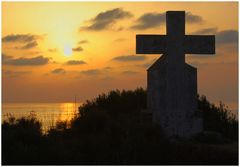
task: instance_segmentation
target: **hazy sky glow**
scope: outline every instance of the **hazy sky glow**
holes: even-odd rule
[[[198,92],[205,95],[213,102],[223,101],[233,110],[237,110],[238,95],[238,2],[232,2],[184,2],[104,2],[2,2],[2,66],[3,102],[66,102],[73,101],[76,94],[79,102],[94,97],[100,93],[115,89],[134,89],[138,87],[146,87],[146,69],[161,55],[135,55],[135,34],[165,34],[166,29],[165,18],[165,12],[169,10],[186,10],[186,34],[216,34],[216,55],[187,55],[187,62],[198,68]]]

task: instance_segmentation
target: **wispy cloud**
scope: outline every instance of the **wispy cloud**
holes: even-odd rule
[[[106,66],[107,67],[100,68],[96,69],[98,68],[85,70],[78,72],[81,74],[87,76],[92,76],[96,77],[99,76],[106,77],[110,74],[113,69],[112,67]]]
[[[134,25],[130,28],[135,29],[141,30],[145,29],[157,27],[165,23],[166,20],[165,13],[145,13],[136,20],[135,25]]]
[[[114,69],[112,67],[108,66],[107,66],[102,69],[108,71]]]
[[[192,33],[192,34],[201,35],[211,34],[216,35],[216,43],[221,44],[238,44],[238,31],[236,30],[228,29],[230,30],[216,31],[218,30],[217,27],[212,27],[214,28],[208,28],[200,29]]]
[[[82,40],[77,43],[79,44],[85,44],[90,42],[87,40]]]
[[[90,70],[86,70],[79,72],[82,74],[89,76],[93,76],[97,75],[101,73],[101,70],[97,69],[88,69]]]
[[[236,61],[231,61],[225,62],[227,61],[223,62],[210,62],[196,61],[191,61],[189,62],[192,66],[193,65],[197,67],[203,67],[212,66],[221,65],[236,66],[238,65],[238,62]]]
[[[88,64],[84,61],[80,60],[70,60],[65,63],[67,65],[81,65]]]
[[[30,71],[18,71],[6,70],[8,71],[3,71],[3,76],[15,78],[15,77],[19,77],[23,75],[29,74],[32,72]]]
[[[131,61],[129,62],[134,61],[142,61],[146,60],[146,56],[142,55],[127,55],[125,56],[119,56],[115,57],[112,59],[113,61],[126,62]]]
[[[146,63],[138,65],[139,67],[148,68],[153,64],[153,62],[149,62],[147,63]]]
[[[154,59],[149,60],[151,61],[145,62],[142,64],[138,64],[135,66],[140,67],[146,69],[148,68],[156,62],[158,58],[152,58]]]
[[[225,31],[221,31],[216,34],[216,42],[220,44],[238,44],[238,31],[236,30],[223,30]]]
[[[213,27],[211,28],[206,28],[200,29],[192,33],[192,34],[197,35],[213,34],[216,34],[218,30],[218,28],[217,27]]]
[[[25,43],[32,42],[40,38],[40,36],[29,34],[10,34],[12,35],[8,35],[2,38],[2,42],[23,42]]]
[[[196,24],[200,23],[203,23],[204,21],[202,17],[198,15],[193,14],[190,12],[186,12],[185,18],[186,16],[186,22],[189,23],[198,23]]]
[[[158,27],[166,23],[166,13],[160,13],[154,12],[152,13],[146,13],[141,16],[136,20],[134,25],[130,27],[132,28],[130,29],[135,29],[142,30],[152,28]],[[191,12],[187,12],[186,15],[186,22],[189,23],[201,23],[203,22],[203,18],[201,16],[192,14]]]
[[[11,56],[7,56],[3,54],[2,57],[2,61],[3,59],[2,63],[6,65],[24,66],[35,66],[48,64],[50,62],[50,58],[41,56],[31,57],[33,58],[26,58],[22,57],[18,58],[14,58]]]
[[[80,52],[83,51],[83,48],[79,46],[79,47],[72,48],[72,51],[76,52]]]
[[[216,31],[219,29],[216,27],[212,27],[214,28],[206,28],[200,29],[192,33],[193,34],[199,35],[203,34],[201,35],[211,34],[216,35],[216,43],[221,44],[238,44],[238,31],[236,30],[230,30]]]
[[[2,42],[5,43],[15,42],[23,44],[23,46],[17,47],[14,48],[18,49],[31,49],[37,46],[38,45],[37,40],[42,38],[42,37],[38,35],[26,34],[10,34],[12,35],[8,35],[2,38]]]
[[[65,74],[66,72],[67,71],[62,68],[58,68],[51,71],[52,74]]]
[[[89,21],[90,23],[90,25],[86,26],[80,28],[80,30],[88,30],[97,31],[107,29],[111,27],[113,25],[119,20],[132,17],[133,15],[131,13],[120,8],[116,8],[114,9],[108,10],[104,12],[99,13],[99,14]]]
[[[36,41],[32,41],[34,42],[30,42],[25,45],[19,48],[22,49],[30,49],[36,47],[38,45]]]
[[[122,74],[127,75],[134,75],[138,73],[139,72],[128,70],[127,71],[123,71]]]

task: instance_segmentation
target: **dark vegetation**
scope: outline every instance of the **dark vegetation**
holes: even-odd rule
[[[50,129],[46,135],[41,132],[41,125],[34,117],[24,118],[16,120],[12,118],[2,124],[2,165],[64,165],[102,165],[100,164],[109,165],[162,165],[190,164],[202,165],[206,164],[211,165],[227,165],[238,164],[238,121],[227,109],[222,103],[217,107],[209,103],[205,96],[199,97],[199,110],[203,115],[205,132],[196,136],[190,140],[180,140],[169,141],[159,127],[151,124],[151,118],[144,110],[146,107],[146,91],[142,89],[137,89],[133,91],[112,91],[107,94],[102,94],[92,101],[88,101],[79,108],[79,116],[73,119],[69,125],[65,122],[59,122],[55,128]]]
[[[238,141],[238,121],[236,116],[229,111],[225,105],[221,102],[220,103],[219,107],[217,107],[213,104],[212,104],[207,100],[205,96],[202,96],[198,98],[198,106],[199,110],[202,114],[204,123],[203,121],[204,129],[207,131],[214,131],[219,133],[224,137],[237,141]]]

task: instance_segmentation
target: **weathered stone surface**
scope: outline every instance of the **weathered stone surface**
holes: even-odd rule
[[[202,131],[202,121],[197,112],[197,69],[185,63],[185,53],[198,54],[211,54],[215,53],[215,36],[192,36],[185,35],[185,11],[170,12],[172,11],[166,13],[167,27],[167,35],[137,35],[137,39],[136,52],[143,54],[159,54],[163,53],[163,56],[158,59],[148,70],[147,78],[148,86],[148,109],[153,115],[153,122],[159,124],[165,131],[167,135],[172,136],[189,137]]]
[[[183,69],[168,69],[166,61],[164,54],[161,58],[148,69],[147,82],[148,80],[148,108],[153,114],[153,122],[160,124],[162,128],[166,131],[169,136],[176,136],[189,137],[199,132],[201,132],[202,128],[202,119],[196,116],[197,108],[197,69],[185,63]]]

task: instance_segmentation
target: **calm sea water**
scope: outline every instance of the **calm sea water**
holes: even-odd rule
[[[42,124],[43,133],[48,131],[50,127],[54,127],[58,121],[69,121],[76,116],[78,112],[78,107],[82,104],[80,103],[29,103],[3,103],[2,106],[2,121],[7,120],[10,116],[14,116],[15,118],[26,117],[30,116],[30,114],[36,115],[35,116]],[[237,116],[238,111],[232,112]]]
[[[29,103],[5,103],[3,104],[2,105],[2,121],[7,120],[10,116],[14,116],[15,118],[26,117],[30,116],[31,114],[35,115],[38,120],[42,123],[42,128],[45,133],[50,127],[54,127],[55,126],[57,121],[70,121],[78,112],[78,108],[80,105],[80,103]]]

